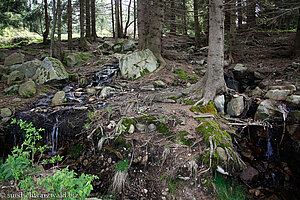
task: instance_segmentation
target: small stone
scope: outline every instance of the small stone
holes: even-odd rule
[[[241,174],[240,177],[243,181],[249,182],[253,182],[258,180],[259,176],[259,172],[254,168],[250,166],[251,167],[248,167],[245,169],[244,170]]]
[[[225,151],[222,147],[217,147],[217,152],[220,157],[222,160],[227,161],[227,155]]]
[[[60,91],[56,93],[52,99],[52,105],[61,105],[65,100],[65,93],[64,91]]]
[[[143,190],[146,195],[148,192],[148,191],[149,190],[145,189]]]
[[[36,86],[35,82],[31,81],[28,81],[20,85],[18,92],[20,96],[24,98],[28,98],[32,97],[36,94],[37,90],[36,91]]]
[[[101,95],[104,96],[108,96],[116,92],[116,89],[111,87],[104,87],[101,92]]]
[[[91,96],[93,97],[90,97],[88,101],[91,103],[96,100],[96,96]]]
[[[275,89],[277,90],[269,90],[265,96],[265,98],[276,100],[283,100],[287,99],[288,95],[291,94],[291,90],[281,90]]]
[[[250,91],[250,95],[253,96],[259,96],[263,95],[264,91],[263,93],[263,90],[258,87],[257,86],[254,90]]]
[[[103,86],[98,86],[94,87],[97,91],[104,89],[103,88]]]
[[[87,161],[89,160],[84,160],[83,162],[83,166],[87,166],[89,162]]]
[[[293,95],[289,96],[286,100],[286,101],[297,105],[300,104],[300,95]]]
[[[83,90],[83,88],[78,88],[74,91],[77,92],[82,92]]]
[[[11,109],[9,108],[2,108],[1,111],[1,116],[2,118],[11,117],[13,113]]]
[[[63,89],[63,91],[67,93],[68,92],[72,91],[73,87],[69,86],[65,86]]]
[[[146,129],[146,125],[145,124],[141,124],[140,123],[136,124],[136,126],[137,130],[142,131],[144,131]]]
[[[261,80],[265,78],[265,76],[264,75],[260,73],[255,71],[254,73],[254,77],[257,79]]]
[[[152,91],[156,90],[155,89],[154,85],[152,84],[148,85],[146,85],[141,87],[141,90]]]
[[[227,108],[227,113],[231,116],[237,116],[241,115],[244,109],[244,100],[243,96],[238,96],[240,97],[234,98],[228,103]]]
[[[112,161],[112,158],[109,157],[108,160],[109,165]]]
[[[12,103],[17,103],[23,101],[19,98],[14,98],[12,101]]]
[[[191,83],[189,81],[186,86],[189,87],[191,86]]]
[[[242,73],[244,73],[249,69],[246,67],[242,64],[236,64],[234,68],[234,71]]]
[[[224,114],[225,113],[224,109],[225,103],[225,97],[224,95],[220,95],[218,96],[214,99],[214,103],[216,108],[219,113],[220,111],[220,114]]]
[[[289,84],[290,85],[278,86],[271,86],[270,85],[269,90],[291,90],[291,94],[297,90],[295,89],[297,89],[295,85]]]
[[[90,95],[94,95],[96,93],[96,89],[94,88],[87,88],[87,94]]]
[[[166,85],[162,80],[158,80],[154,82],[155,86],[158,87],[166,87]]]
[[[82,96],[83,92],[76,92],[75,91],[74,96],[79,98],[80,97]]]
[[[198,59],[196,62],[196,64],[200,65],[204,65],[205,61],[205,59],[203,59],[199,61]]]
[[[148,126],[148,130],[151,132],[156,130],[156,128],[155,124],[151,124],[149,125]]]
[[[135,128],[133,124],[131,124],[129,128],[128,133],[130,134],[134,133]]]
[[[186,119],[185,118],[181,118],[179,122],[181,126],[182,125],[186,125]]]

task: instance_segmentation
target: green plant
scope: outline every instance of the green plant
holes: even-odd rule
[[[129,165],[129,161],[125,160],[118,162],[117,166],[116,164],[115,170],[116,172],[121,171],[128,171]]]
[[[221,175],[217,174],[216,175],[214,182],[217,194],[217,199],[224,200],[241,200],[246,199],[245,191],[243,190],[242,186],[238,185],[233,181],[232,184],[231,184],[222,177]]]

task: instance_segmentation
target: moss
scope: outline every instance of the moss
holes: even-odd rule
[[[192,83],[196,83],[200,78],[200,77],[194,74],[189,74],[182,70],[175,70],[174,73],[179,75],[178,78],[185,81],[190,81]]]
[[[194,105],[196,102],[195,101],[186,99],[185,101],[184,99],[184,103],[187,105]]]
[[[185,131],[179,131],[179,138],[180,142],[184,144],[184,145],[191,146],[193,143],[193,141],[189,139],[185,139],[185,136],[189,135],[189,132]]]
[[[125,127],[129,128],[131,124],[134,125],[136,124],[136,120],[132,119],[124,118],[122,122],[122,123]]]
[[[214,104],[211,100],[207,105],[204,105],[200,107],[200,112],[203,113],[210,113],[214,115],[217,115],[217,111],[215,107],[214,108]]]
[[[80,53],[79,55],[82,60],[87,61],[92,59],[92,55],[91,55],[88,53]]]
[[[141,72],[141,76],[143,76],[151,72],[147,69],[145,69]]]
[[[169,99],[176,101],[177,99],[177,98],[173,96],[173,97],[166,98]]]
[[[190,111],[196,113],[200,113],[201,111],[199,107],[197,106],[192,106],[190,109]]]

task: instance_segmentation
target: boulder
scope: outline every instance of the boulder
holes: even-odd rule
[[[98,48],[103,49],[110,49],[114,46],[114,42],[110,41],[106,41]]]
[[[24,73],[23,73],[19,71],[14,71],[10,73],[7,80],[8,85],[11,85],[17,82],[23,81],[25,76]]]
[[[24,54],[20,53],[14,53],[9,56],[5,58],[4,65],[9,66],[22,63],[24,62],[24,58],[25,58]]]
[[[16,65],[10,66],[8,70],[11,71],[16,71],[14,70],[20,71],[24,74],[26,78],[32,78],[35,74],[37,69],[41,66],[42,62],[40,60],[34,59],[36,60],[29,61],[22,64],[18,64]]]
[[[290,136],[292,140],[296,141],[300,141],[300,125],[298,124],[294,124],[292,125],[287,125],[286,129]]]
[[[46,57],[43,61],[41,67],[37,69],[35,74],[33,77],[33,78],[37,84],[43,84],[52,80],[63,80],[68,78],[68,74],[62,63],[57,59],[50,57]]]
[[[250,91],[249,94],[251,96],[257,96],[255,97],[262,96],[264,92],[264,91],[258,87],[254,88],[256,89]]]
[[[277,104],[279,104],[276,101],[269,99],[262,101],[259,105],[255,114],[255,119],[260,120],[265,120],[267,118],[281,117],[282,115],[282,114],[278,108]]]
[[[240,175],[240,178],[244,181],[248,182],[252,182],[257,181],[259,177],[259,173],[258,170],[257,170],[254,168],[250,166],[251,167],[248,167],[245,169],[244,170]]]
[[[231,116],[237,116],[241,115],[244,109],[244,100],[243,96],[237,96],[239,97],[235,97],[228,103],[227,108],[227,113]]]
[[[13,111],[9,108],[2,108],[1,111],[1,116],[2,118],[11,117],[13,115]]]
[[[289,96],[286,100],[288,102],[298,105],[300,104],[300,95],[293,95]]]
[[[121,73],[121,76],[126,79],[131,79],[131,80],[139,78],[148,73],[152,72],[158,68],[159,64],[156,58],[152,52],[148,49],[147,49],[143,51],[138,51],[130,54],[121,56],[119,60],[119,64]]]
[[[265,98],[276,100],[286,100],[288,96],[289,95],[291,94],[291,90],[281,90],[275,89],[277,90],[269,90],[265,96]]]
[[[87,53],[65,53],[64,56],[64,64],[69,67],[75,67],[81,65],[82,61],[86,61],[91,59],[93,57],[89,54]]]
[[[36,84],[32,81],[28,81],[20,85],[18,92],[20,96],[24,98],[28,98],[33,97],[36,93],[37,92],[36,88]]]
[[[58,91],[54,96],[52,99],[52,105],[61,105],[65,100],[65,92],[63,91]]]
[[[225,100],[225,96],[223,95],[219,95],[214,99],[214,103],[217,110],[219,112],[222,114],[226,113],[225,112],[224,110]]]

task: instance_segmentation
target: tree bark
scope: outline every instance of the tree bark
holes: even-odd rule
[[[196,46],[200,46],[200,34],[199,19],[198,14],[199,16],[198,8],[199,10],[199,0],[194,0],[194,20],[195,26],[194,24],[195,36],[195,42]]]
[[[124,33],[125,37],[127,34],[127,30],[129,26],[130,20],[130,12],[131,0],[130,0],[128,6],[127,23],[126,21],[126,23]]]
[[[68,6],[67,10],[68,20],[68,49],[72,49],[72,45],[73,47],[72,42],[72,0],[68,0]]]
[[[84,0],[80,0],[80,45],[83,49],[85,44],[83,43],[85,42],[84,39],[84,32],[85,34],[84,29]]]
[[[62,13],[61,6],[61,0],[57,0],[57,19],[58,17],[57,21],[58,31],[57,29],[58,33],[57,31],[58,38],[57,45],[57,56],[60,60],[62,56],[61,45],[61,17]]]
[[[231,16],[230,10],[231,6],[229,6],[233,3],[232,0],[225,0],[224,10],[225,16],[224,25],[226,33],[230,30],[230,14]]]
[[[298,24],[296,36],[295,51],[295,53],[296,57],[300,57],[300,9],[298,9]]]
[[[185,35],[189,34],[187,32],[187,18],[186,14],[187,16],[186,0],[182,0],[182,5],[183,11],[182,15],[183,13],[183,27],[184,25],[183,30],[183,34]]]
[[[149,20],[148,20],[150,16],[149,13],[149,0],[137,0],[137,10],[138,28],[138,36],[139,50],[141,50],[145,49],[148,45],[148,37],[147,39],[149,28]]]
[[[91,25],[90,21],[91,23],[90,14],[90,7],[91,9],[90,4],[90,0],[86,0],[86,7],[85,5],[86,11],[86,37],[89,38],[91,37]]]
[[[120,8],[119,3],[120,3],[119,0],[115,0],[115,26],[116,24],[115,29],[115,33],[116,31],[115,38],[115,43],[119,42],[118,41],[119,36],[120,38],[120,22],[119,15],[120,17],[119,10],[119,6]]]
[[[114,0],[111,0],[111,12],[112,22],[112,26],[113,38],[115,38],[115,29],[114,14]]]
[[[120,8],[119,13],[120,26],[119,26],[120,28],[119,35],[120,33],[119,37],[122,38],[124,37],[123,30],[123,15],[122,4],[122,0],[119,0],[119,4]]]
[[[175,9],[176,11],[175,4],[175,0],[171,0],[170,5],[170,33],[176,35],[176,20]]]
[[[136,4],[136,0],[134,0],[134,41],[136,38],[136,31],[137,21],[136,23],[137,19],[137,12],[136,8],[137,10]]]
[[[230,4],[230,20],[229,43],[229,59],[231,63],[234,63],[233,54],[233,52],[235,48],[236,32],[236,4],[235,2]]]
[[[255,15],[256,11],[255,8],[256,10],[256,0],[247,0],[247,27],[249,28],[253,28],[256,24],[256,19]]]
[[[43,44],[47,44],[48,43],[47,40],[49,33],[49,28],[50,30],[49,23],[48,9],[48,5],[47,0],[44,0],[44,4],[45,16],[45,32],[43,34]]]
[[[96,4],[95,0],[91,0],[91,15],[92,31],[92,35],[93,41],[96,41],[97,37],[96,26]]]
[[[243,18],[243,1],[242,0],[238,0],[238,28],[241,29],[242,28]]]
[[[55,44],[54,37],[56,25],[57,16],[56,7],[56,1],[54,0],[52,0],[52,10],[53,16],[52,25],[51,36],[50,51],[50,57],[53,57],[55,55],[54,48]]]

